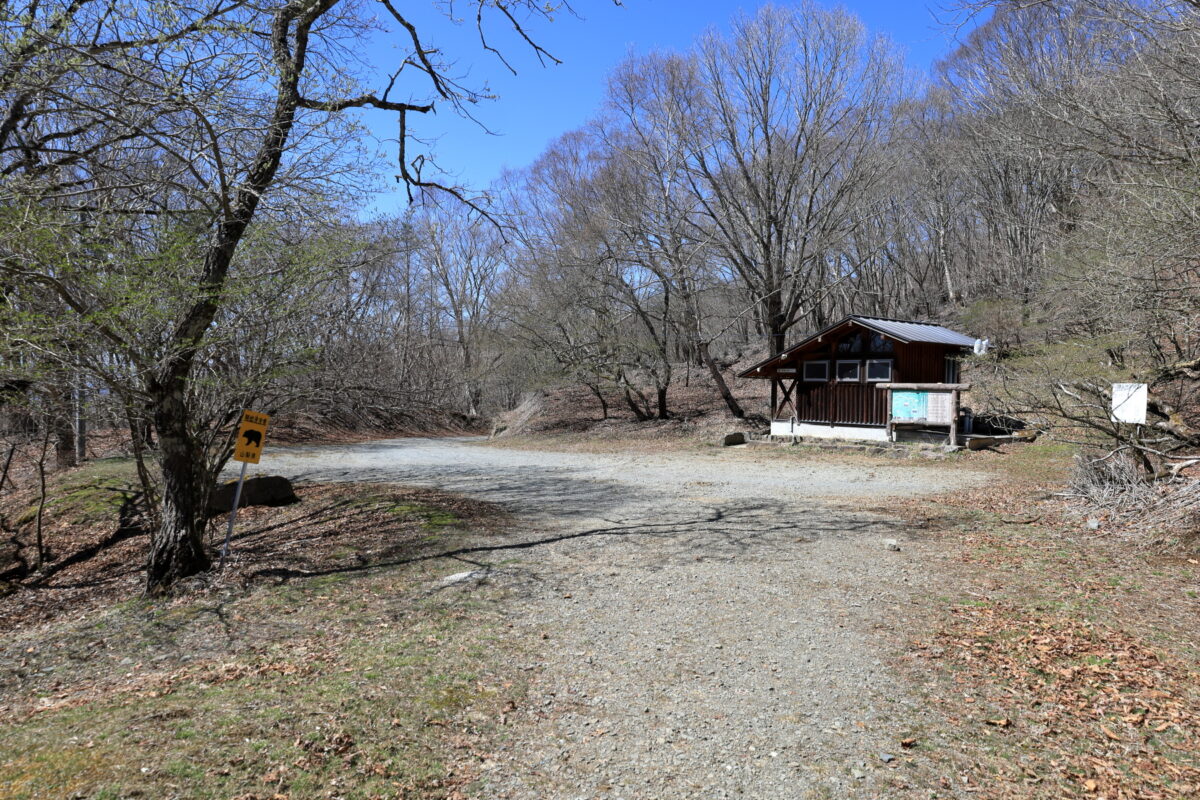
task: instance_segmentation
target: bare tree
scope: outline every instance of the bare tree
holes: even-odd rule
[[[419,211],[413,223],[420,238],[420,254],[433,283],[435,304],[447,318],[460,359],[454,370],[461,380],[466,412],[471,417],[479,416],[482,405],[484,384],[496,360],[485,351],[491,320],[491,299],[496,291],[504,263],[504,242],[496,225],[461,204],[438,204]]]
[[[1025,245],[1022,261],[1038,263],[1041,275],[1021,278],[1036,294],[1044,342],[1031,343],[994,368],[992,385],[1003,405],[1022,410],[1071,438],[1090,432],[1093,443],[1106,441],[1135,453],[1147,474],[1156,475],[1186,461],[1199,443],[1195,413],[1200,345],[1195,214],[1199,109],[1194,100],[1200,53],[1200,10],[1190,3],[1089,0],[1080,3],[1002,4],[948,64],[947,79],[954,83],[976,129],[1051,180],[1040,185],[1030,170],[1016,176],[978,170],[981,182],[996,188],[1020,185],[1035,191],[1017,199],[1043,221],[1034,243],[1042,256],[1034,261]],[[1147,426],[1120,425],[1109,420],[1110,383],[1132,380],[1150,385]],[[992,158],[991,167],[1010,170],[1014,160]],[[1020,235],[1038,227],[1031,220]]]
[[[610,78],[607,104],[613,121],[596,129],[612,160],[611,173],[622,178],[606,188],[604,206],[609,226],[622,241],[624,254],[651,276],[665,302],[674,295],[678,312],[674,326],[688,347],[694,349],[731,414],[741,419],[745,413],[730,390],[711,350],[713,339],[723,331],[714,331],[702,310],[702,297],[710,287],[728,282],[731,277],[720,270],[718,260],[712,257],[711,237],[697,218],[702,204],[692,191],[688,170],[687,115],[670,101],[690,79],[688,61],[677,57],[655,55],[628,60]],[[664,335],[660,348],[668,364],[672,356]],[[669,321],[668,308],[664,308],[663,319]]]
[[[784,349],[787,331],[801,319],[820,326],[822,300],[844,271],[830,256],[854,230],[866,211],[858,200],[887,179],[891,166],[884,149],[888,140],[891,111],[904,92],[905,77],[899,61],[888,41],[869,37],[858,20],[844,11],[826,11],[807,1],[791,8],[765,7],[753,17],[736,19],[728,39],[712,33],[700,41],[688,81],[682,81],[672,104],[688,110],[690,179],[715,246],[759,306],[759,321],[772,353]]]
[[[460,109],[484,96],[455,82],[447,64],[400,9],[387,0],[378,0],[383,19],[410,45],[382,92],[363,88],[345,56],[345,45],[372,25],[362,7],[339,0],[287,0],[262,6],[223,0],[200,6],[129,7],[97,0],[72,0],[9,9],[22,28],[0,49],[0,167],[11,220],[18,221],[0,270],[5,280],[43,288],[94,337],[129,360],[152,412],[162,476],[161,520],[152,540],[146,589],[154,594],[209,565],[202,541],[204,499],[212,479],[192,417],[198,366],[229,297],[231,274],[240,245],[259,217],[303,214],[316,198],[354,188],[354,148],[348,146],[347,112],[361,109],[394,112],[399,126],[399,178],[411,187],[434,188],[423,158],[408,154],[408,115],[428,113],[439,103]],[[102,255],[116,228],[127,247],[179,266],[130,298],[88,279],[87,263],[98,261],[120,278],[129,278]],[[492,14],[524,33],[519,15],[549,15],[554,9],[522,1],[507,7],[479,3],[480,26]],[[162,315],[164,336],[147,342],[127,316],[147,307]],[[70,248],[52,257],[35,240],[43,233],[72,243]],[[42,259],[26,257],[41,248]]]
[[[604,217],[597,176],[606,155],[590,131],[579,130],[562,136],[525,173],[511,178],[507,201],[516,245],[513,254],[511,280],[504,299],[505,317],[531,349],[547,352],[566,374],[590,387],[607,418],[606,389],[617,389],[637,419],[647,419],[655,414],[640,385],[640,372],[649,373],[657,390],[667,387],[670,375],[660,369],[663,365],[663,339],[646,333],[657,329],[663,318],[652,311],[653,288],[645,286],[629,271],[630,264],[617,253]],[[659,412],[665,416],[667,399],[664,391],[659,394]]]

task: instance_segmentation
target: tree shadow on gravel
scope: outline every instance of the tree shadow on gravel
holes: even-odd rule
[[[308,570],[273,566],[255,571],[249,578],[273,578],[281,581],[367,571],[440,560],[459,560],[479,570],[490,571],[500,568],[500,564],[479,557],[492,555],[502,559],[526,551],[555,546],[570,548],[579,556],[615,565],[629,559],[644,567],[659,568],[702,560],[768,559],[778,563],[805,558],[803,546],[828,536],[893,535],[902,525],[899,521],[872,519],[850,513],[820,509],[799,510],[787,504],[768,500],[747,500],[707,506],[701,514],[669,517],[653,522],[634,520],[611,520],[611,524],[517,540],[460,547],[394,559]]]
[[[482,466],[467,467],[462,465],[432,466],[422,464],[373,468],[321,469],[288,473],[296,483],[383,483],[424,487],[466,495],[502,505],[515,514],[545,513],[555,516],[602,515],[621,508],[638,499],[647,497],[646,493],[625,484],[587,478],[583,470],[528,466],[514,469],[506,475]]]

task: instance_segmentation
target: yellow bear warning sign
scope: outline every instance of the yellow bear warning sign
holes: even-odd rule
[[[259,463],[270,418],[268,415],[250,410],[244,410],[235,445],[233,460],[253,464]]]

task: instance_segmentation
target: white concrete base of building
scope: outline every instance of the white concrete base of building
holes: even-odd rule
[[[789,420],[772,420],[771,425],[771,436],[791,436],[796,437],[859,440],[888,442],[886,427],[849,426],[831,426],[813,423],[796,422]]]

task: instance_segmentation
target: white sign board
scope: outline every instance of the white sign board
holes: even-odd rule
[[[951,394],[947,392],[929,392],[927,396],[926,417],[927,421],[933,424],[948,425],[952,423],[951,402]]]
[[[1116,422],[1122,422],[1136,424],[1145,424],[1146,420],[1147,400],[1147,385],[1139,383],[1117,383],[1112,385],[1112,412],[1111,419]]]

